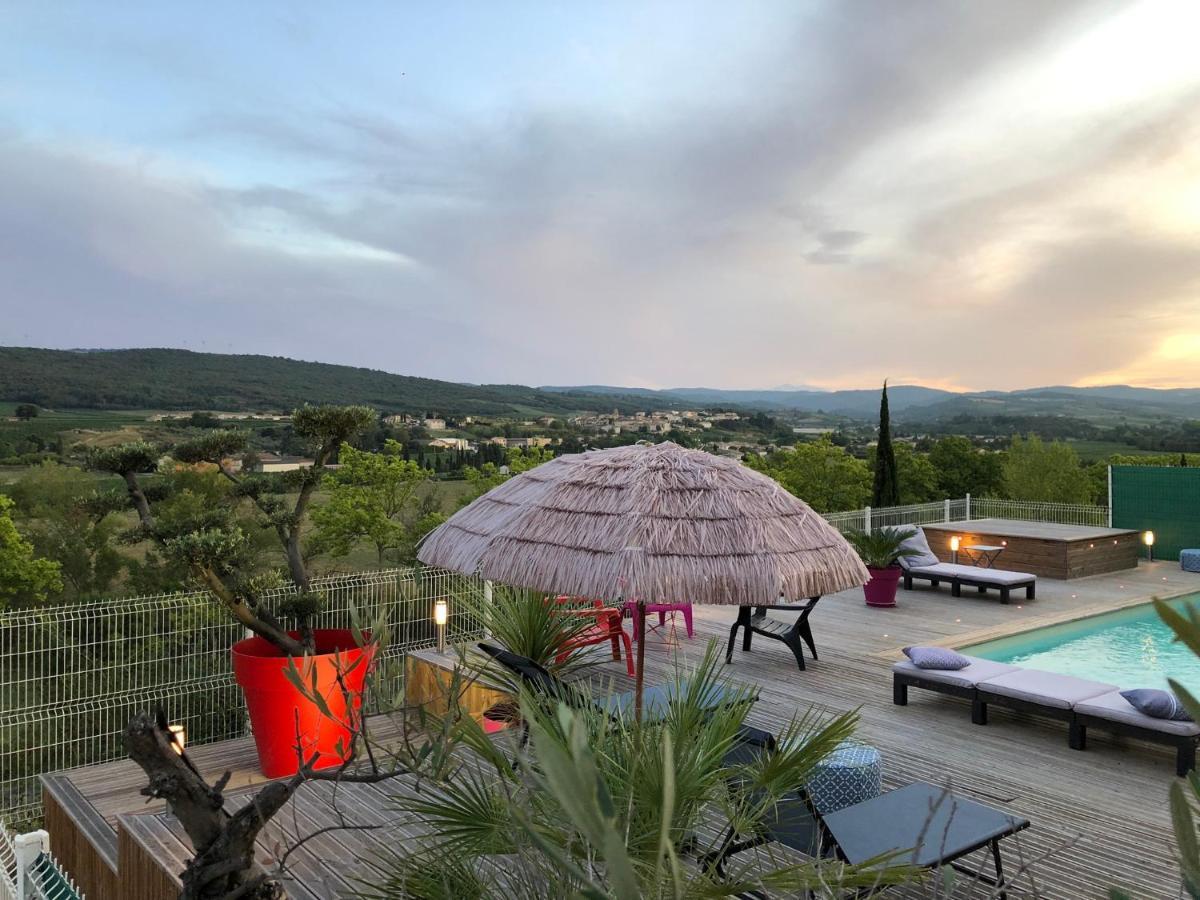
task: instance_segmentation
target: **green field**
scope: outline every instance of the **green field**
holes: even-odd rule
[[[1123,443],[1110,441],[1069,439],[1067,443],[1074,448],[1084,462],[1093,462],[1106,460],[1113,455],[1146,456],[1161,455],[1164,451],[1159,451],[1139,449]]]

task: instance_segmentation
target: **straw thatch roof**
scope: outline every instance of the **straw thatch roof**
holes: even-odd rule
[[[869,572],[840,533],[775,481],[737,462],[666,442],[653,446],[639,445],[562,456],[506,481],[452,516],[426,538],[417,555],[424,563],[537,590],[598,598],[750,605],[831,593],[866,583]]]

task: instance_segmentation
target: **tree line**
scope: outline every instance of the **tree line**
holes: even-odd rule
[[[313,464],[291,472],[264,474],[238,464],[252,460],[245,433],[229,428],[208,430],[167,447],[139,440],[91,451],[86,469],[48,459],[0,495],[0,607],[100,598],[117,593],[139,596],[204,586],[234,605],[237,597],[255,597],[279,583],[290,582],[306,591],[313,567],[332,569],[411,564],[421,538],[445,519],[448,503],[433,469],[412,458],[401,443],[388,437],[378,449],[369,446],[378,414],[366,407],[315,407],[296,410],[294,423],[299,449],[315,458]],[[466,491],[459,491],[459,504],[468,502],[510,476],[552,458],[551,450],[493,448],[478,466],[464,466]]]

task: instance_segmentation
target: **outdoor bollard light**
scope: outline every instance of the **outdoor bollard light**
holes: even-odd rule
[[[961,540],[959,536],[952,536],[950,539],[950,546],[952,559],[952,563],[957,563],[957,556]]]
[[[1153,549],[1155,538],[1154,532],[1148,529],[1143,536],[1143,540],[1147,550],[1147,559],[1153,562]]]
[[[434,606],[434,622],[437,627],[438,636],[437,639],[437,648],[439,653],[444,653],[446,648],[445,641],[445,632],[448,619],[448,604],[446,600],[437,600]]]
[[[168,730],[171,736],[172,745],[176,753],[180,755],[184,753],[186,738],[186,732],[184,724],[172,724],[168,726]]]

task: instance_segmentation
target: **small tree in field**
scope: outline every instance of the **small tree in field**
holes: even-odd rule
[[[19,419],[26,421],[39,416],[39,408],[33,404],[20,404],[14,410],[15,416]]]
[[[44,601],[48,595],[63,590],[59,564],[50,560],[36,557],[32,545],[19,534],[10,514],[14,501],[0,494],[0,610],[7,608],[10,604]]]
[[[186,564],[194,577],[246,627],[292,657],[311,651],[314,642],[309,620],[319,609],[321,600],[310,592],[310,579],[301,546],[304,516],[327,465],[344,442],[375,422],[375,411],[363,406],[306,406],[293,413],[293,431],[315,447],[313,465],[276,477],[235,472],[230,459],[245,448],[246,434],[233,431],[214,431],[174,447],[172,456],[181,464],[213,464],[231,485],[230,503],[202,505],[168,521],[160,521],[151,506],[152,490],[142,479],[157,468],[161,454],[158,449],[141,441],[95,452],[92,467],[119,475],[125,482],[129,500],[139,519],[138,536],[155,541],[172,557]],[[274,533],[286,557],[289,574],[298,591],[288,611],[297,620],[299,637],[294,639],[260,600],[263,590],[275,583],[269,576],[253,571],[253,542],[246,530],[253,523]],[[238,514],[243,500],[253,508],[256,517],[248,520]]]
[[[387,440],[382,453],[360,451],[347,444],[340,449],[338,470],[325,476],[324,485],[330,501],[313,509],[312,518],[316,529],[310,548],[327,551],[336,556],[346,556],[359,541],[368,541],[374,546],[380,567],[389,552],[398,555],[400,562],[410,558],[417,540],[443,520],[436,508],[436,497],[430,492],[423,498],[419,490],[430,482],[430,473],[415,462],[403,459],[403,446],[393,440]]]
[[[816,511],[821,513],[852,509],[863,506],[871,497],[871,474],[865,462],[853,456],[843,448],[833,444],[828,434],[815,441],[797,444],[793,449],[773,453],[766,457],[748,455],[745,460],[747,465],[777,480],[788,490],[806,502]]]
[[[887,384],[885,380],[881,394],[878,439],[875,456],[874,478],[872,498],[872,505],[876,507],[896,506],[900,504],[900,491],[897,464],[891,438],[890,419],[887,391]]]
[[[1011,499],[1067,503],[1088,503],[1092,496],[1092,487],[1087,474],[1081,466],[1077,452],[1068,444],[1058,441],[1045,443],[1036,434],[1024,439],[1015,435],[1002,463],[1005,491]]]

